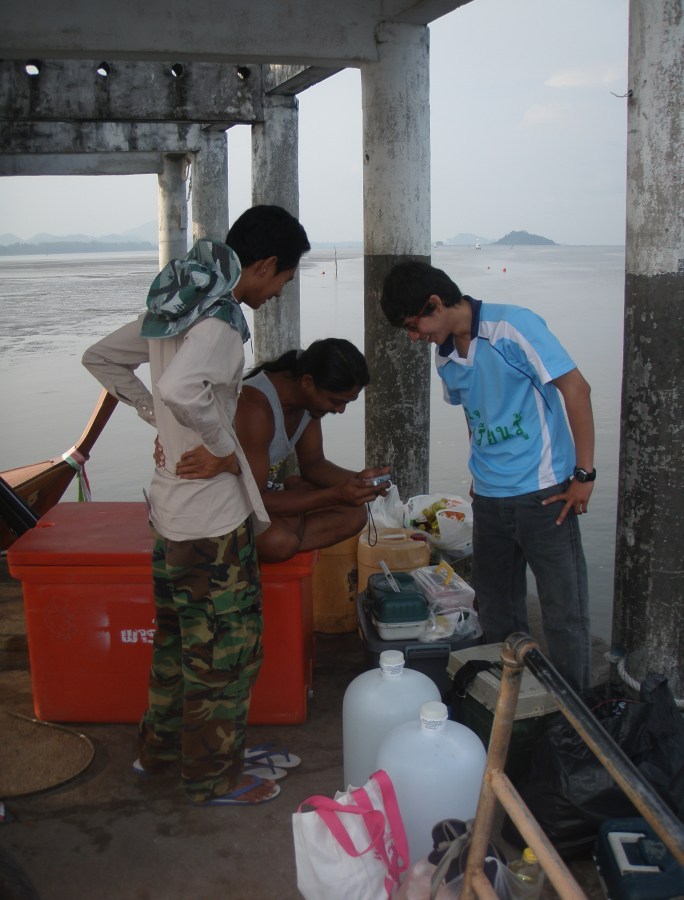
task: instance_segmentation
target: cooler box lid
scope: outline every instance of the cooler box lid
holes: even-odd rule
[[[21,535],[7,551],[8,562],[13,575],[21,567],[96,566],[149,565],[153,541],[145,502],[61,502],[44,514],[35,527]]]
[[[409,573],[401,572],[393,572],[393,577],[400,589],[400,593],[395,592],[384,574],[378,573],[371,575],[368,580],[367,594],[371,611],[374,618],[383,624],[414,623],[425,620],[429,617],[429,613],[426,599],[417,588],[413,579]]]
[[[453,680],[457,672],[470,660],[483,660],[499,664],[490,669],[478,673],[466,689],[468,694],[491,712],[495,712],[501,685],[502,669],[501,657],[502,643],[493,643],[450,652],[447,670],[449,677]],[[541,716],[554,712],[558,707],[552,695],[548,693],[533,674],[525,668],[523,672],[515,716],[515,720]]]

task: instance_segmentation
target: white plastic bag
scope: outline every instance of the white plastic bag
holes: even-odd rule
[[[424,531],[430,543],[438,549],[448,551],[462,551],[468,549],[472,543],[472,505],[461,496],[445,494],[415,495],[406,503],[403,524],[407,527],[415,527],[425,515],[425,510],[431,510],[429,515],[430,521],[436,517],[440,529],[437,535],[428,530]],[[434,506],[444,503],[444,507],[438,511],[434,510]]]
[[[397,486],[393,483],[385,496],[378,495],[370,506],[370,515],[376,528],[403,528],[405,509],[404,504],[402,503]]]
[[[417,639],[421,642],[428,643],[434,641],[444,640],[455,635],[459,637],[462,641],[479,639],[482,635],[482,630],[477,612],[469,607],[461,607],[438,614],[431,612],[424,631]]]
[[[401,815],[392,782],[385,771],[381,770],[373,774],[363,788],[350,788],[333,799],[323,796],[313,796],[304,801],[292,817],[298,890],[308,900],[389,900],[408,864],[408,846]],[[313,806],[314,811],[302,812],[303,805]]]

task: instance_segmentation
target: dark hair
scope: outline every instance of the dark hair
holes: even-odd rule
[[[394,266],[384,280],[381,298],[381,307],[391,325],[402,326],[405,319],[420,314],[431,295],[438,295],[446,307],[458,305],[462,298],[461,291],[445,272],[426,263],[418,261],[407,261]],[[430,312],[429,307],[424,312]]]
[[[299,379],[306,374],[311,376],[317,389],[335,392],[351,391],[354,387],[364,387],[371,381],[365,356],[348,340],[337,338],[328,338],[315,341],[305,350],[290,350],[274,360],[263,363],[248,372],[244,379],[248,379],[260,372],[285,372]]]
[[[271,205],[256,205],[243,212],[235,221],[227,234],[225,243],[235,251],[243,268],[248,267],[258,261],[273,256],[277,257],[277,272],[296,268],[303,254],[310,250],[310,244],[305,230],[299,221],[282,207]]]

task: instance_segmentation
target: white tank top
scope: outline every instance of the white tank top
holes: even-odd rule
[[[280,466],[293,450],[302,433],[312,419],[308,411],[303,411],[301,420],[291,438],[286,433],[284,418],[281,404],[276,390],[265,371],[262,371],[244,381],[244,386],[255,388],[263,393],[268,400],[273,412],[275,428],[274,435],[269,446],[269,463],[270,471],[269,478],[272,478]]]

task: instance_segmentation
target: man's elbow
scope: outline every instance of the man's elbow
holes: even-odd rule
[[[574,369],[554,382],[563,395],[566,402],[573,400],[579,402],[590,402],[591,387],[584,377],[578,369]]]
[[[583,401],[589,402],[591,393],[591,386],[581,374],[579,373],[578,393],[580,397]]]
[[[91,372],[101,362],[100,357],[92,351],[92,348],[88,348],[83,354],[81,361],[82,365]]]

